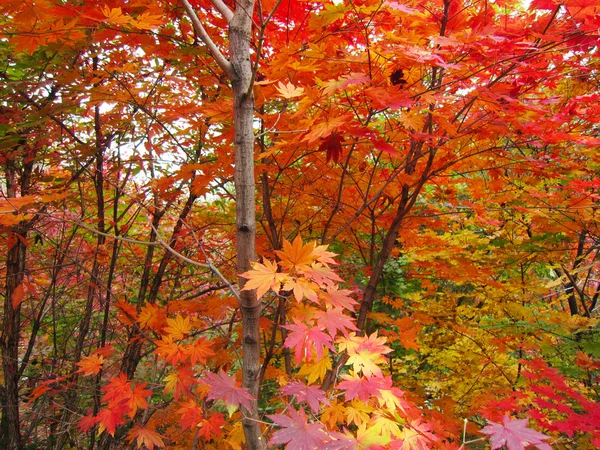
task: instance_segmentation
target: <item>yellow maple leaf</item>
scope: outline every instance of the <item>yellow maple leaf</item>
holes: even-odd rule
[[[191,330],[191,326],[190,321],[188,316],[184,318],[178,314],[175,319],[167,319],[168,326],[163,329],[169,335],[175,340],[184,339],[185,335],[189,334]]]
[[[242,421],[237,421],[231,428],[228,434],[228,438],[224,441],[234,450],[242,450],[245,440],[244,431],[242,427]]]
[[[376,361],[378,360],[380,355],[371,353],[367,351],[361,351],[350,356],[347,362],[348,365],[352,365],[355,373],[362,372],[365,377],[370,378],[373,376],[379,377],[383,376],[382,372],[378,365]]]
[[[392,411],[396,411],[398,409],[405,413],[406,412],[405,407],[407,403],[394,394],[391,390],[379,389],[379,395],[377,399],[380,407],[385,406],[388,410]]]
[[[361,336],[357,336],[355,332],[351,332],[348,336],[343,336],[337,339],[336,343],[339,345],[339,351],[346,351],[350,354],[354,354],[360,345],[364,342],[365,338]]]
[[[416,419],[406,425],[398,437],[402,440],[402,450],[418,450],[431,447],[431,443],[439,440],[439,438],[431,433],[432,427],[430,424],[425,423],[421,423],[421,419]]]
[[[307,376],[308,385],[315,383],[317,380],[322,381],[324,380],[328,370],[331,370],[332,366],[331,361],[329,357],[327,357],[328,351],[329,350],[325,350],[322,358],[318,359],[316,363],[309,363],[302,365],[298,373],[298,376]]]
[[[310,281],[303,278],[299,278],[288,281],[284,286],[283,290],[289,291],[293,291],[294,296],[299,303],[305,297],[316,303],[318,300],[316,290],[318,287],[316,284]]]
[[[240,275],[248,280],[245,284],[242,290],[248,290],[257,289],[257,297],[261,298],[270,288],[276,292],[280,289],[281,283],[285,281],[287,275],[278,272],[278,268],[277,264],[265,259],[263,264],[256,262],[252,264],[253,269]]]
[[[368,405],[361,401],[354,399],[349,406],[346,406],[346,424],[350,425],[352,423],[356,424],[358,427],[365,426],[370,420],[370,416],[374,409]]]
[[[391,440],[390,434],[382,434],[381,428],[377,426],[368,426],[364,423],[357,429],[357,440],[359,443],[361,448],[368,448],[374,446],[382,447],[388,444]]]
[[[387,341],[385,337],[378,337],[377,332],[366,337],[358,336],[354,333],[349,333],[348,337],[341,337],[336,341],[341,351],[346,350],[349,356],[349,358],[346,364],[353,365],[353,369],[355,373],[362,372],[368,379],[372,376],[382,376],[381,370],[377,365],[386,362],[384,355],[392,350],[383,344]]]
[[[337,400],[333,400],[330,405],[325,407],[321,416],[321,421],[328,425],[332,429],[337,425],[345,422],[345,418],[346,408],[342,402],[338,402]]]
[[[397,422],[386,417],[381,415],[376,415],[374,419],[371,423],[372,428],[378,431],[378,434],[388,439],[392,436],[397,437],[401,436],[402,432],[398,423]]]
[[[179,375],[177,371],[173,371],[168,375],[164,377],[165,385],[164,392],[167,393],[172,392],[176,392],[176,390],[180,381]]]

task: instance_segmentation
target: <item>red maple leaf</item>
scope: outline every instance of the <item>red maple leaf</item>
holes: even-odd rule
[[[202,420],[201,424],[199,424],[199,428],[198,435],[203,437],[207,440],[211,439],[215,436],[219,436],[222,432],[221,427],[226,424],[222,414],[218,413],[214,413],[208,420]]]
[[[81,431],[86,432],[98,422],[98,418],[94,416],[90,415],[92,414],[91,409],[88,415],[82,417],[79,421],[77,426]]]
[[[131,396],[128,400],[128,404],[127,404],[130,409],[128,414],[132,419],[136,413],[138,408],[145,409],[148,407],[147,398],[153,394],[152,390],[145,389],[147,383],[141,383],[136,385],[131,392]]]
[[[191,399],[181,403],[180,402],[181,408],[177,410],[177,414],[181,414],[181,418],[179,423],[182,427],[184,431],[189,428],[198,426],[202,420],[202,411],[193,399]]]
[[[127,407],[123,405],[112,405],[110,404],[104,408],[100,410],[97,416],[97,420],[100,425],[100,432],[106,430],[110,435],[114,436],[115,431],[117,426],[125,422],[125,420],[123,416],[127,409]]]
[[[340,135],[333,131],[329,136],[327,136],[319,147],[320,151],[326,151],[327,162],[331,161],[338,162],[342,159],[342,147],[343,139]]]
[[[536,446],[539,450],[548,450],[552,448],[542,440],[550,438],[541,433],[526,427],[530,419],[517,419],[513,420],[506,414],[503,419],[503,423],[499,424],[488,420],[488,425],[481,430],[481,433],[489,435],[492,450],[498,449],[505,445],[507,446],[508,450],[524,450],[525,446],[532,445]]]
[[[105,392],[102,398],[102,402],[108,402],[119,403],[128,400],[131,396],[132,390],[130,382],[127,380],[127,376],[121,372],[118,376],[112,377],[107,385],[102,388]]]
[[[323,448],[323,444],[328,438],[323,425],[319,423],[308,423],[304,410],[289,409],[289,415],[281,414],[269,415],[268,417],[277,425],[282,429],[275,431],[268,445],[287,444],[285,448],[292,448],[298,450],[312,450],[318,448]]]

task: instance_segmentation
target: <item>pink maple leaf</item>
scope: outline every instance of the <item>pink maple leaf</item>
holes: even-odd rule
[[[240,405],[245,406],[249,411],[251,408],[251,402],[253,398],[246,389],[237,385],[235,377],[230,376],[221,369],[218,375],[211,372],[206,372],[206,378],[202,382],[211,388],[207,395],[207,400],[220,399],[224,400],[227,406],[236,408]]]
[[[340,382],[338,386],[340,389],[345,391],[345,400],[350,401],[358,397],[359,400],[366,401],[372,396],[379,397],[379,390],[389,390],[392,386],[391,377],[382,378],[374,377],[369,378],[346,375],[342,375],[344,381]]]
[[[511,420],[507,413],[505,414],[502,425],[488,420],[488,425],[481,430],[482,433],[490,436],[491,450],[499,449],[505,444],[509,450],[524,450],[525,446],[532,445],[536,446],[539,450],[550,450],[552,446],[542,441],[550,437],[527,427],[529,419],[519,419]]]
[[[326,293],[321,293],[326,305],[331,305],[343,308],[354,311],[354,307],[359,303],[349,296],[353,291],[347,290],[339,290],[335,287],[329,286]]]
[[[281,414],[276,414],[268,416],[273,422],[282,428],[274,432],[269,442],[269,445],[286,444],[286,448],[297,450],[313,450],[319,448],[323,448],[323,444],[328,438],[323,425],[319,423],[308,423],[304,410],[289,409],[289,415]]]
[[[280,389],[283,394],[288,396],[295,395],[298,402],[306,402],[314,413],[318,413],[321,404],[329,404],[329,401],[326,396],[324,391],[317,386],[314,385],[308,386],[301,382],[291,382]]]
[[[346,336],[348,336],[348,330],[358,331],[358,329],[353,322],[354,319],[350,315],[345,315],[342,308],[337,307],[329,308],[325,311],[320,311],[314,314],[318,321],[319,327],[326,328],[331,336],[335,336],[338,330],[342,332]]]
[[[293,325],[282,326],[291,331],[284,343],[284,348],[294,348],[296,362],[299,363],[303,360],[308,360],[312,354],[312,350],[314,349],[318,358],[322,358],[325,346],[334,352],[335,350],[332,344],[332,337],[326,333],[322,331],[317,327],[309,327],[302,322],[295,320]]]
[[[355,437],[349,432],[345,429],[345,433],[330,431],[328,432],[328,436],[330,440],[326,442],[324,447],[328,450],[359,450],[359,444]]]

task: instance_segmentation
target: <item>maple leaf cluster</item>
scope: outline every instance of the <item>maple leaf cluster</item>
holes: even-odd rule
[[[236,449],[268,445],[292,448],[387,449],[466,448],[473,444],[513,450],[534,447],[600,448],[598,315],[599,309],[600,94],[598,90],[599,3],[592,0],[469,2],[463,0],[397,1],[151,1],[3,0],[0,4],[0,174],[0,277],[3,281],[0,449],[118,447]]]

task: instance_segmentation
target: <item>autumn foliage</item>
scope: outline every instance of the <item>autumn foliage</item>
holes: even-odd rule
[[[0,449],[263,449],[589,449],[600,447],[599,225],[600,177],[600,76],[598,59],[600,6],[592,0],[475,1],[349,0],[338,1],[106,0],[3,0],[0,4],[0,244],[1,299]],[[256,246],[256,259],[243,261],[239,246],[244,235]],[[250,203],[253,223],[243,222],[241,210]],[[251,18],[251,35],[242,33],[242,17]],[[243,107],[249,128],[241,128]]]

